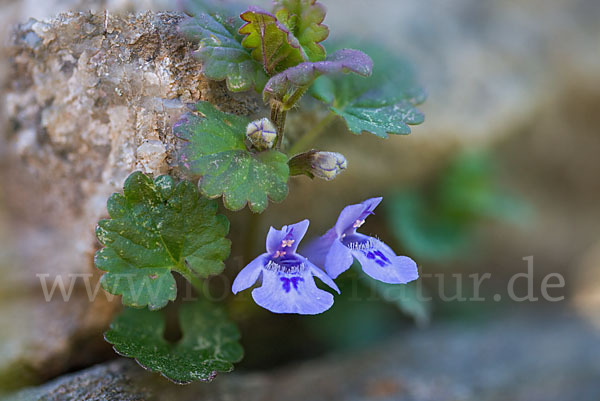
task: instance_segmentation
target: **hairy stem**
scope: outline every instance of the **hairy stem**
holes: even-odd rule
[[[336,114],[332,112],[328,112],[330,113],[318,123],[309,131],[299,138],[289,150],[289,154],[292,156],[299,153],[304,150],[311,146],[314,141],[323,133],[325,129],[335,118]]]
[[[271,112],[271,121],[274,123],[277,130],[277,139],[274,147],[277,149],[280,149],[283,141],[285,125],[286,118],[287,114],[287,110],[284,109],[284,104],[277,102],[272,105]]]
[[[296,89],[294,93],[293,93],[288,97],[284,97],[283,104],[283,105],[284,110],[289,110],[295,106],[295,105],[300,99],[308,89],[308,86],[304,87],[300,87]]]

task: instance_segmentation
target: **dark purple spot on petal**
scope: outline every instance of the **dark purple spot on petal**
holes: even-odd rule
[[[298,283],[302,281],[303,283],[304,279],[301,277],[293,277],[290,279],[294,288],[294,289],[298,290]]]
[[[303,282],[305,280],[301,277],[296,276],[290,278],[284,277],[280,277],[280,281],[282,282],[282,287],[285,292],[288,293],[290,292],[292,286],[298,292],[298,288],[299,282]]]
[[[280,277],[280,281],[281,280],[283,284],[282,285],[283,290],[287,293],[289,293],[290,289],[290,279],[289,279],[285,277]]]
[[[375,255],[376,255],[381,258],[381,259],[387,263],[391,263],[391,262],[380,250],[376,250],[378,251],[375,251]]]
[[[391,262],[381,251],[377,250],[373,251],[369,251],[363,250],[362,253],[368,258],[366,259],[372,260],[379,265],[379,266],[384,267],[390,264],[391,264]]]

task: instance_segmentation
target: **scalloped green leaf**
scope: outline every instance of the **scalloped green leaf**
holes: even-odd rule
[[[115,193],[108,199],[107,206],[110,218],[99,222],[96,231],[97,238],[104,247],[95,254],[95,265],[106,273],[101,278],[102,287],[111,294],[122,295],[122,304],[135,307],[147,307],[152,310],[161,308],[176,298],[176,286],[172,271],[180,273],[189,280],[221,273],[224,267],[223,260],[229,256],[231,242],[225,238],[229,230],[229,223],[225,216],[216,214],[217,206],[216,202],[200,197],[197,188],[191,183],[184,181],[176,185],[170,176],[161,176],[153,180],[140,172],[134,172],[125,181],[123,194]]]
[[[318,99],[330,105],[330,110],[343,118],[349,130],[357,135],[367,131],[382,138],[387,138],[389,134],[407,134],[411,132],[410,125],[421,124],[424,120],[424,115],[415,107],[425,100],[426,94],[418,83],[414,72],[407,61],[391,56],[390,53],[383,54],[381,50],[370,50],[371,56],[375,55],[374,62],[373,75],[367,80],[355,76],[343,77],[322,77],[316,80],[311,89],[311,94]]]
[[[256,7],[250,7],[246,12],[242,13],[240,17],[247,23],[239,29],[239,33],[247,36],[241,42],[244,47],[251,50],[252,57],[263,65],[266,72],[270,76],[307,60],[307,56],[304,55],[300,44],[291,32],[281,23],[277,19],[275,15]]]
[[[179,312],[179,321],[183,337],[175,344],[164,340],[165,323],[163,313],[144,310],[127,308],[114,320],[105,335],[105,340],[111,344],[118,354],[133,358],[144,368],[154,372],[158,372],[168,379],[179,384],[185,384],[196,380],[210,381],[220,372],[229,372],[233,370],[233,364],[240,361],[243,356],[243,349],[239,343],[240,334],[235,324],[229,320],[224,310],[216,305],[206,302],[182,303]]]
[[[253,58],[249,50],[242,45],[243,36],[237,33],[243,21],[236,19],[226,19],[216,14],[214,15],[198,12],[192,17],[186,17],[180,23],[180,30],[192,41],[198,43],[199,49],[193,53],[202,63],[202,74],[211,80],[226,80],[227,88],[234,92],[246,91],[255,88],[258,92],[262,91],[267,79],[263,66]]]
[[[277,18],[297,39],[307,57],[308,61],[314,62],[324,60],[326,56],[326,49],[319,43],[326,39],[329,35],[329,29],[326,25],[322,24],[326,15],[326,9],[319,3],[314,0],[276,0],[274,11]]]
[[[251,121],[247,118],[221,112],[208,102],[200,102],[195,105],[198,114],[190,113],[186,114],[175,124],[173,131],[175,135],[186,142],[183,147],[179,156],[180,165],[184,171],[191,175],[200,177],[199,184],[200,191],[205,197],[214,198],[222,196],[225,207],[231,210],[240,210],[247,204],[252,212],[259,213],[266,209],[269,198],[278,203],[287,197],[288,190],[289,168],[287,164],[288,159],[286,155],[276,150],[268,150],[260,152],[250,152],[245,143],[246,126]]]

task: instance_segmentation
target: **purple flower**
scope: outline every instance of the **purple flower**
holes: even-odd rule
[[[234,281],[231,291],[235,294],[252,286],[262,277],[262,285],[252,291],[252,296],[257,304],[275,313],[319,314],[330,308],[333,303],[333,295],[316,287],[313,276],[317,277],[330,287],[339,293],[339,289],[330,277],[307,259],[295,252],[299,243],[306,233],[309,223],[308,219],[298,223],[288,226],[283,226],[281,230],[277,230],[271,227],[267,236],[266,243],[267,252],[259,256],[242,269]]]
[[[370,276],[385,283],[402,284],[418,279],[418,270],[415,262],[407,256],[397,256],[391,248],[377,238],[372,237],[358,233],[357,230],[382,200],[382,197],[369,199],[359,204],[346,206],[339,215],[336,225],[325,234],[310,245],[306,253],[313,262],[320,266],[324,266],[328,275],[334,279],[350,267],[355,259],[361,264],[364,272]]]

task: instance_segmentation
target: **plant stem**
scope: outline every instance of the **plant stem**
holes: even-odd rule
[[[202,280],[196,276],[196,274],[190,269],[185,265],[175,270],[186,278],[192,285],[198,294],[203,294],[204,290],[204,284]]]
[[[277,139],[275,145],[275,149],[280,149],[283,141],[285,125],[286,118],[287,114],[287,110],[285,110],[282,103],[278,102],[272,105],[271,112],[271,121],[275,124],[277,131]]]
[[[284,105],[283,103],[284,110],[288,110],[294,107],[294,106],[300,99],[308,89],[308,86],[304,87],[301,87],[297,88],[295,92],[291,95],[288,98],[284,97]]]
[[[281,110],[277,127],[279,135],[279,139],[277,145],[277,149],[280,149],[283,141],[284,135],[285,123],[286,121],[287,111],[283,110]]]
[[[329,114],[318,123],[309,131],[301,137],[294,144],[289,150],[289,154],[292,156],[304,150],[310,146],[324,131],[327,126],[336,118],[336,114],[330,111]]]

